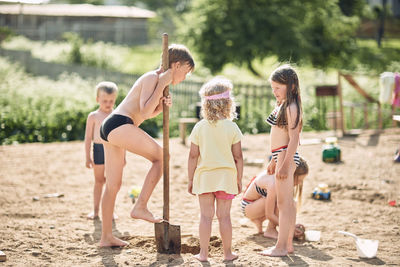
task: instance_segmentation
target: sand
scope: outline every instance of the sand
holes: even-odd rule
[[[86,215],[92,208],[93,170],[85,169],[84,142],[73,142],[0,146],[0,248],[8,257],[0,266],[201,266],[192,256],[199,251],[198,232],[199,209],[197,199],[186,192],[188,146],[181,145],[178,138],[170,140],[171,159],[170,166],[170,209],[171,223],[181,226],[182,238],[182,255],[169,255],[157,254],[154,239],[154,224],[129,218],[132,204],[127,191],[134,185],[141,186],[150,164],[144,159],[128,153],[121,191],[117,197],[116,214],[120,217],[114,223],[114,234],[131,243],[128,247],[122,249],[97,247],[101,232],[101,220],[87,220]],[[305,144],[310,140],[324,138],[332,133],[302,133],[303,144],[299,148],[299,153],[307,159],[310,167],[310,175],[305,179],[303,205],[296,222],[304,224],[307,230],[321,230],[321,239],[317,242],[295,242],[295,254],[290,257],[270,258],[256,254],[262,250],[273,245],[274,241],[257,234],[254,226],[243,218],[239,205],[240,197],[234,198],[232,210],[233,236],[233,247],[240,257],[232,262],[223,262],[221,240],[219,236],[217,219],[213,221],[212,240],[210,244],[210,261],[205,266],[364,266],[377,265],[400,266],[400,164],[393,163],[393,154],[400,144],[400,128],[380,132],[366,131],[358,137],[339,138],[339,142],[342,152],[342,162],[335,164],[323,163],[321,159],[322,144]],[[249,163],[268,157],[269,134],[245,135],[242,143],[244,156]],[[377,257],[372,259],[362,259],[358,257],[355,244],[352,238],[336,233],[340,230],[349,231],[363,238],[380,240]],[[310,195],[318,183],[328,183],[333,199],[328,202],[311,199]],[[162,182],[159,182],[149,203],[149,207],[156,215],[162,215]],[[245,165],[243,183],[244,185],[264,167]],[[45,198],[46,194],[59,193],[64,196]],[[387,203],[391,200],[398,201],[394,207]]]

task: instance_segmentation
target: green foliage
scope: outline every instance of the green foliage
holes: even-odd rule
[[[187,33],[199,53],[204,64],[214,73],[220,71],[224,65],[230,62],[239,65],[246,65],[253,73],[257,73],[253,68],[252,64],[255,59],[262,59],[275,54],[279,61],[285,61],[311,63],[316,67],[338,66],[340,62],[345,64],[349,52],[354,46],[353,36],[359,22],[357,18],[344,16],[335,2],[314,0],[302,1],[273,1],[265,0],[254,1],[203,0],[196,1],[191,13],[186,16],[185,25],[187,29]]]
[[[79,64],[83,63],[83,57],[80,50],[81,47],[83,42],[79,35],[77,33],[67,32],[63,34],[63,38],[71,44],[72,48],[68,56],[68,62],[71,63],[75,64]]]
[[[0,43],[14,35],[14,32],[7,27],[0,27]]]
[[[98,56],[101,49],[85,49],[83,46],[84,42],[80,36],[76,33],[72,32],[67,32],[63,34],[63,38],[70,44],[71,48],[67,56],[67,63],[78,64],[108,69],[112,68],[109,66],[108,60],[109,58],[103,54],[103,56]],[[92,41],[88,41],[86,44],[90,47],[95,46]]]
[[[354,69],[375,70],[375,73],[380,73],[386,71],[390,71],[395,72],[399,71],[400,57],[400,40],[389,40],[384,43],[381,48],[377,47],[375,40],[356,40],[359,48],[354,54],[354,60],[350,63],[354,66],[345,69]]]
[[[2,107],[0,111],[0,144],[4,144],[32,142],[46,142],[80,140],[84,139],[86,119],[89,113],[98,107],[95,101],[95,95],[94,88],[98,81],[84,80],[75,75],[63,75],[59,77],[59,80],[55,81],[42,77],[32,77],[24,72],[22,68],[16,64],[12,64],[8,61],[0,57],[0,79],[3,81],[0,84],[0,106]],[[153,137],[157,137],[159,131],[162,127],[162,115],[158,117],[145,121],[140,127]],[[124,92],[120,90],[117,101],[117,104],[121,102],[124,97]]]
[[[99,81],[84,80],[74,75],[63,75],[56,81],[40,77],[31,77],[18,67],[0,58],[0,78],[3,82],[0,86],[0,104],[2,108],[0,112],[0,143],[25,142],[39,141],[46,142],[61,140],[74,140],[83,138],[86,118],[88,113],[96,109],[95,99],[93,89]],[[141,75],[145,72],[158,66],[161,52],[160,44],[130,47],[100,42],[87,42],[81,44],[80,51],[84,61],[91,54],[97,63],[106,60],[109,64],[102,67],[119,71],[133,73]],[[399,55],[400,41],[386,39],[383,43],[383,48],[378,48],[374,40],[357,40],[358,50],[349,55],[352,59],[349,63],[349,69],[354,68],[363,71],[363,75],[355,78],[363,88],[375,98],[378,98],[378,83],[379,73],[370,71],[371,68],[397,72],[400,68],[400,60],[394,61]],[[298,68],[301,86],[304,115],[304,130],[326,130],[325,120],[316,107],[315,90],[316,85],[337,84],[337,70],[322,70],[300,65]],[[30,50],[34,56],[46,61],[53,61],[67,63],[67,57],[72,49],[71,42],[37,42],[18,36],[4,41],[1,46],[10,49]],[[221,74],[229,78],[234,82],[248,82],[252,84],[265,84],[267,75],[279,64],[277,56],[271,56],[261,60],[253,60],[254,66],[263,70],[264,79],[256,79],[246,68],[228,64],[224,68]],[[248,111],[249,118],[237,121],[243,132],[252,133],[269,132],[269,126],[264,121],[270,110],[258,110],[252,102]],[[140,126],[152,136],[158,136],[162,130],[162,115],[146,121]],[[360,102],[360,96],[344,81],[343,86],[345,101]],[[174,137],[179,136],[178,119],[184,112],[177,114],[171,114],[170,127],[170,136]],[[195,54],[196,67],[195,74],[207,78],[210,74]],[[121,89],[116,104],[120,104],[131,84],[122,84],[122,81],[115,81]],[[174,106],[172,111],[176,110],[178,102],[176,97],[184,97],[173,92]],[[182,90],[196,91],[192,84],[182,85]],[[358,115],[356,125],[362,125],[362,117]],[[370,118],[374,117],[375,109],[370,109]],[[386,119],[384,125],[389,126],[391,121]],[[242,116],[245,110],[242,102]],[[361,115],[363,110],[358,111]]]
[[[321,112],[324,116],[326,114],[324,113],[323,113],[316,108],[315,105],[309,105],[309,103],[306,104],[308,105],[303,106],[303,114],[304,118],[303,129],[304,131],[319,130],[327,130],[326,122],[325,117],[321,117]]]
[[[65,37],[67,41],[61,42],[50,41],[44,42],[30,40],[21,36],[16,36],[3,42],[1,46],[8,49],[31,51],[32,55],[44,61],[63,63],[67,64],[81,60],[82,65],[98,67],[116,71],[138,75],[142,75],[143,73],[158,67],[160,63],[161,53],[161,47],[160,43],[156,45],[147,45],[131,47],[109,43],[99,42],[85,42],[75,33],[66,33]]]
[[[93,82],[82,81],[78,76],[62,76],[59,81],[52,81],[42,77],[34,78],[29,76],[18,66],[0,58],[0,77],[3,81],[0,85],[0,104],[2,107],[0,114],[0,144],[9,144],[15,142],[41,142],[62,141],[83,139],[86,119],[88,113],[95,108],[94,94],[93,89],[95,85]]]
[[[149,134],[150,136],[154,137],[158,137],[160,133],[160,131],[162,131],[163,118],[162,115],[158,115],[157,117],[150,119],[144,121],[139,127]]]
[[[364,0],[339,0],[338,3],[339,6],[343,14],[347,16],[356,16],[354,15],[362,16],[363,14],[364,9],[367,7],[366,1]]]
[[[181,18],[181,15],[189,11],[190,9],[192,0],[121,0],[123,4],[131,6],[132,5],[143,8],[152,10],[156,12],[157,16],[149,20],[148,21],[148,31],[149,39],[154,43],[159,43],[161,34],[167,32],[171,36],[177,37],[175,33],[176,31],[176,26]]]
[[[358,19],[343,16],[336,4],[328,1],[323,5],[318,7],[314,7],[313,12],[306,15],[304,23],[307,25],[303,32],[303,37],[305,41],[303,52],[305,56],[299,59],[307,59],[315,67],[325,69],[327,67],[342,68],[348,65],[351,59],[348,55],[357,50],[355,40],[353,37],[355,31],[358,24]]]
[[[248,133],[253,134],[269,132],[271,127],[270,126],[270,125],[265,122],[265,120],[268,115],[269,114],[266,114],[260,110],[256,110],[249,114],[249,118],[246,120],[242,118],[238,120],[234,122],[236,122],[243,133]]]

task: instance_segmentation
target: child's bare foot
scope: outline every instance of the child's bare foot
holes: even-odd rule
[[[293,254],[294,253],[294,249],[293,245],[288,245],[287,248],[287,250],[289,254]]]
[[[275,229],[267,229],[264,233],[264,237],[270,238],[273,239],[277,239],[278,237],[278,231]]]
[[[289,252],[285,249],[279,249],[274,246],[260,252],[259,254],[272,257],[279,257],[286,256],[288,253]]]
[[[201,262],[207,262],[208,260],[208,258],[200,255],[200,253],[198,254],[193,256],[193,258],[194,258]]]
[[[262,226],[263,221],[259,219],[253,219],[252,221],[256,226],[259,234],[262,233],[263,233]]]
[[[238,258],[238,255],[235,253],[231,252],[230,254],[224,256],[224,261],[232,261]]]
[[[92,220],[99,219],[98,213],[92,212],[91,212],[87,215],[87,219]]]
[[[154,223],[162,222],[162,218],[154,217],[152,213],[146,208],[142,209],[141,208],[137,208],[137,206],[135,206],[132,210],[130,216],[135,219],[140,219],[148,221]]]
[[[109,237],[111,238],[103,238],[100,241],[99,246],[102,247],[123,247],[129,245],[129,243],[120,239],[117,238],[113,236]]]

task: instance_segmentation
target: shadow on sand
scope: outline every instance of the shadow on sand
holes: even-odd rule
[[[365,264],[372,265],[378,265],[376,266],[382,265],[386,265],[386,262],[385,262],[378,258],[370,258],[372,259],[364,258],[346,258],[349,260],[356,262],[355,266],[356,265],[367,265]]]
[[[149,265],[150,266],[158,266],[162,265],[169,266],[177,266],[183,264],[184,262],[183,258],[178,254],[165,254],[157,253],[156,260]]]
[[[309,264],[303,260],[300,256],[306,257],[318,261],[328,261],[334,259],[322,251],[314,247],[310,248],[301,244],[304,244],[304,242],[300,242],[294,241],[295,253],[288,256],[282,257],[281,258],[287,265],[292,266],[309,266]],[[249,241],[254,242],[266,248],[270,247],[275,245],[276,241],[271,239],[266,238],[261,234],[255,234],[246,238]]]
[[[119,254],[121,253],[123,248],[119,247],[99,247],[98,244],[100,240],[101,236],[101,224],[102,224],[100,219],[95,219],[94,221],[93,219],[94,230],[92,234],[86,234],[85,233],[84,238],[87,243],[91,245],[95,245],[97,248],[98,253],[102,258],[102,262],[104,266],[110,267],[114,266],[118,266],[118,265],[115,261],[114,257]],[[112,228],[113,230],[113,235],[114,235],[120,238],[122,235],[118,230],[116,226],[115,220],[113,220]]]

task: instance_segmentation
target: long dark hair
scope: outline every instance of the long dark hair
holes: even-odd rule
[[[307,175],[309,172],[309,168],[307,163],[305,159],[301,157],[299,159],[300,163],[297,167],[294,174],[294,178],[304,175]],[[297,202],[297,210],[298,212],[301,206],[302,202],[302,200],[303,184],[304,180],[302,182],[295,186],[294,191],[294,197],[296,198]]]
[[[277,83],[286,85],[287,87],[286,100],[283,104],[278,114],[277,119],[277,126],[286,128],[287,126],[286,109],[290,104],[295,103],[297,107],[297,114],[295,124],[293,128],[294,129],[300,124],[302,128],[302,109],[300,93],[299,80],[297,74],[294,69],[294,68],[287,64],[281,66],[274,70],[269,79],[269,80]]]

